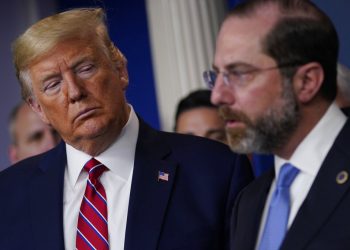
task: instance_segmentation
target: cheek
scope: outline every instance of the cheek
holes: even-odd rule
[[[56,101],[58,102],[54,102],[54,105],[49,105],[45,106],[48,107],[44,110],[42,111],[44,112],[49,124],[57,124],[57,122],[60,123],[59,121],[67,121],[63,123],[65,123],[69,121],[67,115],[68,117],[68,111],[66,107],[67,107],[64,103],[60,102]]]
[[[264,87],[251,89],[243,94],[240,99],[241,99],[240,106],[241,110],[249,117],[254,120],[258,117],[262,115],[263,113],[277,102],[280,102],[281,98],[282,90],[277,86],[274,88],[268,88]]]
[[[48,121],[44,123],[50,124],[60,133],[65,134],[65,133],[71,126],[73,114],[75,112],[70,112],[66,101],[58,99],[54,101],[46,104],[45,108],[46,107],[43,111],[47,120]]]
[[[104,75],[100,77],[99,77],[93,81],[90,85],[89,92],[94,96],[102,100],[107,100],[115,97],[120,92],[122,92],[122,88],[120,83],[118,79],[113,75],[109,76]]]

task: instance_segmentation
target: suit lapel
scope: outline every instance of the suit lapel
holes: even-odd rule
[[[125,250],[138,249],[156,249],[162,226],[167,206],[174,181],[177,162],[166,159],[166,156],[170,154],[170,149],[165,142],[160,139],[159,132],[156,132],[140,121],[140,128],[136,151],[135,162],[131,190],[128,213],[125,241]],[[168,180],[158,180],[159,171],[168,174]]]
[[[350,124],[348,121],[347,124],[339,135],[323,163],[315,180],[292,225],[286,236],[286,237],[281,249],[285,250],[290,249],[304,249],[308,243],[312,240],[319,230],[326,224],[327,220],[332,214],[341,200],[343,196],[350,188],[350,182],[349,180],[342,184],[337,183],[337,175],[342,171],[346,171],[349,175],[350,171],[350,157],[348,148],[350,139]]]
[[[233,243],[237,249],[254,249],[258,237],[259,227],[266,200],[268,195],[272,180],[274,177],[274,167],[269,170],[265,172],[262,176],[257,179],[249,186],[247,191],[249,194],[245,195],[245,191],[243,197],[246,197],[244,201],[239,200],[239,196],[236,203],[239,207],[238,208],[239,210],[237,215],[234,215],[234,217],[238,223],[236,223],[232,226],[237,226],[238,230],[237,232],[233,232],[236,238],[235,238]]]
[[[65,147],[63,142],[56,148],[45,155],[39,164],[37,171],[34,175],[30,185],[30,205],[32,232],[36,248],[34,249],[43,250],[49,249],[52,250],[64,249],[63,228],[63,216],[62,212],[63,208],[63,189],[64,171],[66,162]]]

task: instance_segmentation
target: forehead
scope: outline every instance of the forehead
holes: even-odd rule
[[[33,61],[29,66],[30,71],[37,70],[39,69],[44,72],[52,69],[58,66],[63,63],[69,66],[77,61],[87,58],[96,57],[100,51],[96,42],[89,41],[80,39],[71,39],[60,42],[46,53],[40,56]],[[103,53],[101,49],[101,54]]]
[[[228,18],[223,24],[220,30],[217,40],[214,64],[220,67],[228,64],[241,62],[253,64],[262,63],[261,60],[266,59],[274,60],[263,53],[262,42],[277,20],[271,13],[258,13],[248,16],[241,17],[233,16]]]
[[[211,120],[216,122],[220,122],[223,120],[222,119],[219,115],[218,109],[213,107],[195,107],[197,108],[192,108],[181,113],[179,117],[182,121],[186,121],[188,123],[192,122],[193,123],[202,123],[203,120],[207,120],[207,121]]]

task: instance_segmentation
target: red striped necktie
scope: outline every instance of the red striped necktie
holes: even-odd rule
[[[76,241],[76,250],[88,250],[92,249],[101,250],[109,250],[108,235],[107,206],[107,200],[105,191],[103,186],[99,180],[100,175],[108,168],[95,159],[93,158],[85,164],[84,168],[89,174],[85,191],[82,201],[79,214]]]

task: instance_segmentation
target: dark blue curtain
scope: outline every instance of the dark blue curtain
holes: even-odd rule
[[[242,1],[243,0],[228,0],[228,5],[230,10],[231,9],[238,3]]]

